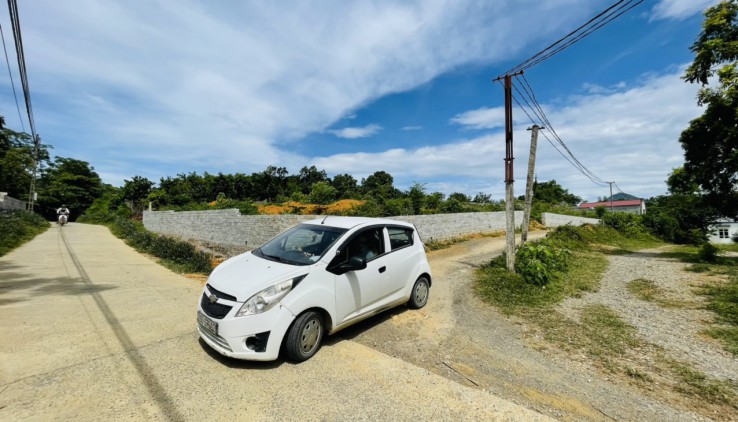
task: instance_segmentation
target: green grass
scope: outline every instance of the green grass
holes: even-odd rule
[[[636,279],[627,283],[627,289],[636,297],[641,300],[653,303],[666,308],[681,308],[694,307],[695,305],[687,302],[675,299],[669,298],[664,290],[657,286],[652,280],[642,279]]]
[[[701,372],[694,369],[683,363],[675,361],[667,361],[672,372],[681,382],[675,389],[685,395],[690,396],[695,395],[705,400],[710,403],[719,404],[734,404],[736,399],[735,386],[726,381],[719,381],[711,379]]]
[[[558,273],[553,281],[542,287],[525,282],[521,276],[504,270],[504,258],[498,257],[478,270],[475,291],[482,300],[497,307],[504,313],[521,317],[536,327],[547,343],[554,348],[589,357],[597,365],[607,371],[639,384],[650,384],[645,390],[662,397],[672,398],[674,391],[691,400],[694,406],[714,411],[714,406],[725,406],[733,410],[738,388],[734,383],[712,379],[685,363],[667,357],[663,349],[640,338],[635,327],[623,320],[616,310],[603,305],[588,305],[583,308],[576,319],[568,318],[556,310],[555,305],[566,298],[579,296],[585,292],[596,290],[607,265],[607,255],[629,253],[638,249],[659,247],[666,244],[647,235],[630,238],[622,236],[615,230],[599,226],[559,228],[548,236],[549,241],[572,251],[571,263],[565,271]],[[734,353],[738,350],[738,329],[735,325],[738,313],[738,266],[701,263],[696,258],[698,249],[694,247],[676,247],[665,254],[692,263],[692,271],[728,274],[732,282],[711,286],[703,291],[710,299],[710,308],[720,315],[721,325],[711,328],[708,333],[726,343],[726,348]],[[651,280],[637,279],[628,283],[628,289],[637,297],[665,307],[693,307],[698,305],[671,298]],[[719,257],[718,262],[731,262]]]
[[[49,222],[37,214],[18,210],[0,210],[0,250],[0,257],[21,245],[29,241],[39,234],[47,230],[50,226]]]
[[[485,266],[479,270],[476,282],[476,291],[483,300],[500,308],[504,313],[513,314],[522,309],[532,308],[539,308],[555,304],[571,296],[578,297],[584,292],[596,290],[599,284],[600,274],[606,269],[607,261],[605,257],[599,254],[580,252],[573,252],[569,268],[565,275],[560,275],[544,286],[535,286],[525,282],[519,274],[509,272],[504,268],[492,265]]]

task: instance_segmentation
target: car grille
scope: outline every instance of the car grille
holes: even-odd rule
[[[210,332],[207,330],[203,328],[199,328],[199,330],[200,334],[206,337],[220,346],[230,352],[232,352],[232,350],[228,344],[225,340],[225,339],[220,336],[214,335]]]
[[[236,302],[237,301],[236,297],[220,291],[214,288],[209,284],[207,284],[207,289],[212,293],[210,294],[214,294],[219,298],[220,298]]]
[[[216,319],[221,319],[227,315],[232,308],[232,306],[230,306],[218,303],[211,303],[207,295],[203,293],[200,305],[204,313],[209,316]]]

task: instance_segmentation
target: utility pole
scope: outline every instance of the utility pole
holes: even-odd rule
[[[37,135],[35,135],[34,140],[34,144],[33,159],[32,163],[33,167],[32,172],[32,178],[30,183],[28,199],[26,210],[32,213],[34,210],[34,204],[36,193],[35,189],[36,179],[38,164],[38,159],[40,152],[40,137]]]
[[[609,184],[610,190],[610,208],[611,214],[613,211],[613,199],[612,186],[614,182],[605,182]]]
[[[523,216],[523,221],[521,227],[521,245],[527,241],[528,229],[532,204],[533,188],[534,175],[536,155],[538,134],[539,130],[544,128],[535,124],[527,130],[531,130],[531,141],[529,158],[527,179],[525,199],[525,206]]]
[[[498,77],[494,81],[504,80],[505,125],[505,139],[506,143],[505,170],[506,196],[505,195],[506,209],[506,266],[508,271],[514,272],[515,256],[515,233],[514,210],[514,191],[513,187],[514,183],[513,170],[513,127],[512,104],[512,77],[524,73],[520,71],[518,72]]]
[[[504,80],[505,116],[505,133],[506,147],[505,166],[506,200],[506,264],[508,271],[514,272],[515,260],[515,233],[514,210],[514,189],[513,162],[514,158],[513,153],[513,129],[512,106],[512,75],[505,75]]]

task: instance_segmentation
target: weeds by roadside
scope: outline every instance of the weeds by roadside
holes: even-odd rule
[[[2,210],[0,213],[0,233],[3,233],[0,237],[0,257],[19,246],[34,238],[37,235],[47,230],[50,226],[49,222],[38,214],[17,210]]]
[[[504,257],[499,257],[478,270],[475,288],[478,295],[486,302],[494,305],[506,314],[524,318],[546,342],[544,347],[568,352],[584,358],[602,369],[667,400],[674,400],[674,392],[689,400],[690,406],[696,406],[709,413],[720,412],[727,408],[734,409],[738,394],[738,386],[731,382],[713,379],[686,363],[668,357],[664,350],[640,337],[635,327],[623,320],[616,310],[603,305],[587,305],[572,319],[557,311],[555,305],[569,297],[575,297],[598,288],[600,279],[607,266],[607,255],[626,253],[639,249],[665,245],[651,236],[625,236],[612,228],[600,226],[562,227],[549,234],[547,241],[572,252],[570,265],[557,272],[550,282],[541,286],[528,282],[520,275],[506,271]],[[648,279],[632,280],[627,287],[637,297],[664,307],[677,308],[692,308],[695,304],[669,298],[665,291]],[[732,320],[738,307],[729,305],[734,292],[722,285],[710,291],[724,316],[723,321]],[[697,264],[699,259],[694,248],[688,251],[680,250],[672,253]],[[738,335],[738,331],[731,331],[721,327],[711,334],[717,337],[732,338]],[[715,262],[723,262],[718,253]],[[703,264],[713,268],[715,264]]]

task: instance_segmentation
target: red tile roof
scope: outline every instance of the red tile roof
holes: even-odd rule
[[[629,200],[613,201],[612,204],[613,207],[638,206],[644,201],[641,198],[636,200]],[[603,202],[584,203],[580,204],[578,208],[594,208],[599,206],[608,207],[610,206],[610,201],[601,201]]]

